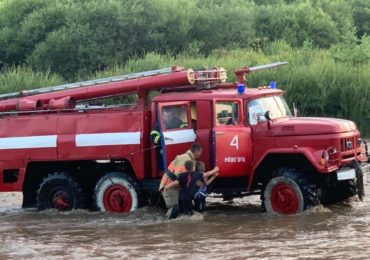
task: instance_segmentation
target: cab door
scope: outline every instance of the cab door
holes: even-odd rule
[[[190,106],[190,102],[167,102],[165,103],[158,103],[158,109],[161,129],[163,137],[164,146],[163,150],[164,156],[164,161],[166,168],[176,156],[184,153],[190,148],[191,144],[195,141],[196,137],[192,124]]]
[[[242,100],[214,100],[214,123],[215,145],[215,150],[216,164],[220,169],[220,177],[237,177],[249,175],[252,163],[252,142],[251,129],[244,124],[244,117],[242,113]]]

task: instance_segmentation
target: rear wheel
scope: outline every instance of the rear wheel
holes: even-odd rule
[[[137,209],[138,205],[138,194],[136,188],[136,182],[132,178],[125,174],[117,172],[107,174],[100,179],[95,187],[94,196],[95,205],[98,210],[102,211],[115,212],[119,213],[124,212],[129,212]]]
[[[268,213],[281,214],[294,214],[302,212],[313,205],[318,204],[317,193],[313,186],[306,180],[300,172],[295,169],[283,168],[275,172],[274,177],[267,184],[263,196],[263,203],[265,208]]]
[[[65,173],[53,173],[44,178],[39,187],[37,191],[37,195],[36,199],[37,203],[37,207],[41,210],[54,208],[58,210],[63,211],[81,208],[84,208],[84,204],[83,200],[82,191],[79,185],[72,177]]]

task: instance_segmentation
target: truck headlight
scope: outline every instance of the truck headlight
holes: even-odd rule
[[[360,138],[358,140],[358,147],[362,148],[361,149],[361,153],[360,156],[363,157],[367,157],[368,155],[367,145],[366,141]]]
[[[337,147],[333,146],[323,151],[322,156],[320,160],[320,164],[326,167],[330,166],[331,165],[335,165],[338,163],[339,159],[339,155]]]

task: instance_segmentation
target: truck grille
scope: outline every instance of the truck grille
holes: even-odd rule
[[[342,138],[341,141],[341,151],[344,152],[354,150],[356,147],[357,149],[357,138],[354,136],[350,137]]]
[[[355,136],[341,138],[340,147],[340,159],[342,164],[344,164],[348,163],[353,160],[361,157],[361,153],[362,151],[360,147],[359,146],[358,141],[359,135],[353,135]]]

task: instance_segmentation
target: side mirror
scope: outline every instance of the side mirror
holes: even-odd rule
[[[267,110],[264,115],[264,116],[268,122],[269,121],[271,120],[270,114],[270,112],[271,111]]]
[[[270,111],[266,111],[265,113],[258,113],[256,114],[257,118],[257,120],[258,122],[269,121],[271,120],[270,113]]]
[[[298,110],[294,102],[293,103],[293,113],[294,117],[297,117],[298,115]]]

